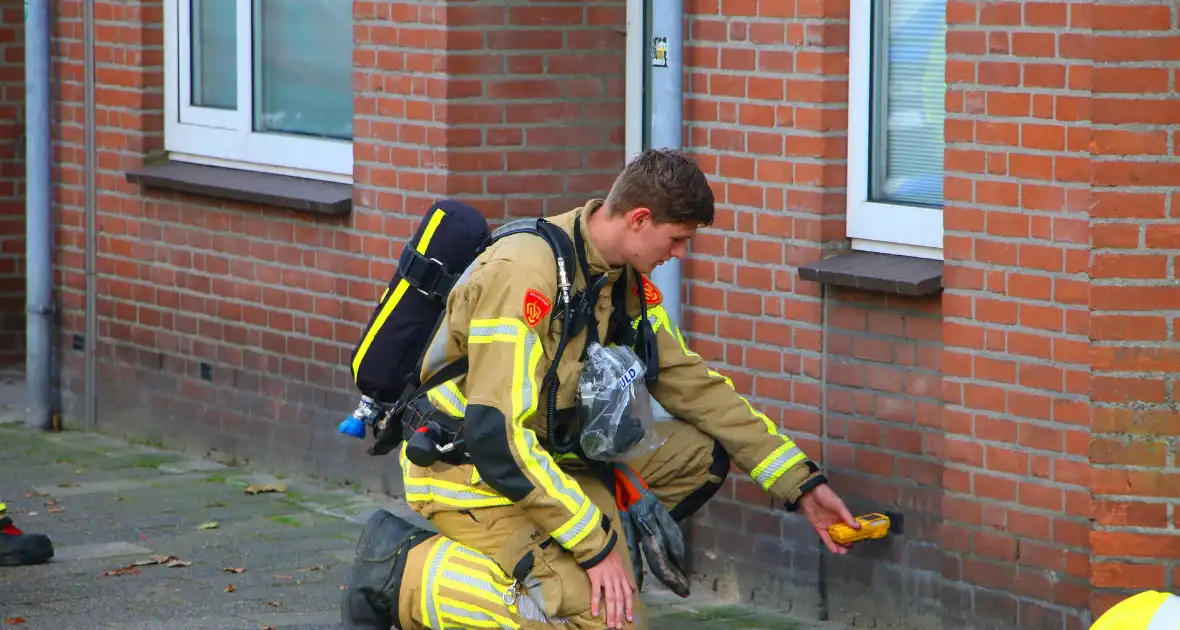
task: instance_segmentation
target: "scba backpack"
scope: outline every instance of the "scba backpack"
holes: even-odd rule
[[[400,416],[404,408],[428,390],[466,371],[466,360],[462,359],[443,368],[426,383],[419,382],[423,356],[445,312],[447,297],[461,275],[489,245],[511,234],[530,233],[540,236],[550,245],[558,262],[559,285],[563,291],[554,314],[570,301],[567,269],[572,269],[573,247],[567,234],[543,219],[521,219],[502,226],[493,233],[485,217],[471,206],[454,200],[439,200],[426,211],[399,259],[396,271],[377,304],[351,355],[350,368],[353,379],[362,397],[357,409],[339,425],[338,432],[364,439],[366,426],[371,426],[378,442],[368,449],[371,455],[386,454],[401,441],[402,427],[386,425]]]

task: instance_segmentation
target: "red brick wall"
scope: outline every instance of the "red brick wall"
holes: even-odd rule
[[[1092,250],[1088,266],[1091,282],[1089,306],[1091,416],[1093,436],[1088,454],[1093,465],[1088,486],[1093,495],[1092,576],[1096,613],[1136,590],[1155,589],[1176,592],[1180,587],[1180,535],[1180,512],[1168,516],[1168,506],[1180,492],[1180,478],[1176,473],[1176,436],[1180,434],[1179,342],[1176,313],[1180,306],[1176,261],[1180,243],[1180,198],[1174,190],[1180,178],[1180,143],[1174,132],[1180,121],[1180,100],[1176,100],[1180,73],[1180,10],[1174,2],[1148,2],[1129,5],[1096,1],[1092,17],[1094,32],[1090,50],[1094,58],[1090,179],[1093,185],[1093,204],[1089,214]]]
[[[1090,179],[1089,96],[1091,69],[1088,53],[1089,3],[995,3],[953,2],[948,5],[947,123],[946,292],[943,300],[946,492],[942,543],[947,552],[944,575],[953,583],[949,608],[1021,627],[1078,628],[1088,604],[1090,498],[1088,493],[1089,403],[1088,291]]]
[[[1176,543],[1159,499],[1170,487],[1166,436],[1174,434],[1172,317],[1142,313],[1154,299],[1171,308],[1164,283],[1172,279],[1171,199],[1165,195],[1176,147],[1162,129],[1174,122],[1174,54],[1161,38],[1116,56],[1114,45],[1176,29],[1176,9],[1170,5],[1078,2],[948,2],[946,290],[941,300],[903,300],[834,290],[824,312],[816,287],[797,281],[796,268],[842,238],[847,1],[777,4],[691,2],[687,138],[716,185],[723,212],[717,226],[693,245],[686,320],[694,345],[724,369],[818,456],[817,436],[827,436],[827,466],[841,491],[859,505],[899,509],[908,516],[906,536],[885,550],[861,552],[825,568],[831,595],[848,605],[915,613],[929,603],[949,617],[1002,627],[1077,628],[1131,588],[1176,586],[1165,567]],[[738,578],[733,593],[811,589],[819,576],[804,528],[774,512],[748,482],[739,479],[697,526],[697,565],[706,573]],[[844,597],[866,583],[890,597]],[[1136,526],[1159,529],[1163,539],[1130,532]],[[1112,258],[1114,250],[1141,249],[1134,258]],[[1090,36],[1091,24],[1118,37]],[[1163,560],[1148,560],[1151,550],[1163,548]],[[1156,468],[1128,471],[1131,462]]]
[[[24,10],[22,1],[6,0],[0,3],[0,363],[20,363],[24,357],[25,319],[25,282],[24,273],[25,229],[24,162],[25,147],[24,124]]]
[[[433,199],[452,194],[477,202],[492,219],[564,211],[592,196],[603,196],[622,162],[622,2],[590,2],[492,7],[436,2],[355,2],[355,196],[352,216],[331,218],[138,187],[127,182],[123,172],[141,165],[147,153],[163,148],[163,16],[161,0],[125,1],[98,2],[99,239],[100,421],[103,429],[281,469],[344,479],[361,477],[373,488],[399,493],[400,477],[387,461],[364,456],[362,443],[335,434],[336,423],[355,406],[357,393],[348,375],[347,359],[392,271],[402,242]],[[64,314],[63,341],[68,407],[75,413],[81,408],[83,353],[69,350],[73,335],[84,331],[82,164],[81,2],[61,0],[54,71],[63,78],[56,154],[64,184],[57,194],[63,217],[61,257]]]
[[[907,515],[905,536],[824,562],[806,523],[784,514],[739,473],[694,522],[694,560],[702,585],[778,604],[809,605],[826,585],[833,616],[861,613],[908,619],[910,626],[1078,628],[1128,588],[1175,588],[1176,522],[1162,502],[1175,493],[1169,437],[1176,435],[1175,249],[1175,112],[1177,8],[1162,3],[949,1],[945,294],[920,300],[822,287],[798,279],[797,268],[843,245],[848,61],[847,0],[688,1],[685,144],[713,180],[720,209],[716,223],[693,243],[685,269],[685,323],[690,343],[825,465],[836,487],[858,511],[895,508]],[[344,364],[419,212],[442,194],[474,201],[494,220],[559,212],[605,191],[623,159],[623,0],[487,5],[444,2],[356,2],[355,207],[351,217],[333,219],[134,187],[122,175],[163,145],[161,0],[99,1],[100,421],[102,428],[244,459],[272,468],[353,480],[396,494],[398,474],[334,432],[356,398]],[[82,389],[82,355],[67,348],[83,326],[81,2],[59,0],[54,72],[61,78],[56,134],[65,383],[75,412]],[[1141,29],[1167,37],[1149,43]]]

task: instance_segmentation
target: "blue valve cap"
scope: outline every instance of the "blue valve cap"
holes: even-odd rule
[[[350,416],[341,422],[338,426],[338,432],[358,438],[365,438],[365,423],[358,419]]]

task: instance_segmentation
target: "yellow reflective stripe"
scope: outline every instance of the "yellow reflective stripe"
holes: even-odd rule
[[[806,459],[806,455],[790,440],[786,440],[784,444],[779,447],[752,469],[750,475],[767,492],[779,478],[790,468]]]
[[[587,499],[578,513],[552,534],[555,539],[564,547],[569,548],[578,544],[589,535],[595,526],[601,522],[601,513],[591,501]]]
[[[410,463],[403,449],[398,454],[403,473],[404,496],[407,501],[424,503],[431,502],[462,509],[512,505],[511,500],[501,495],[457,483],[426,477],[415,477],[411,475]]]
[[[428,391],[427,396],[434,406],[443,410],[453,417],[459,418],[465,416],[466,406],[466,399],[453,381],[449,381],[441,385]]]
[[[510,579],[501,568],[492,561],[490,557],[470,547],[460,545],[456,547],[457,554],[464,557],[462,558],[486,569],[487,574],[495,578],[502,578],[501,583],[506,586],[512,583]]]
[[[433,548],[428,556],[422,576],[421,589],[422,596],[421,607],[421,618],[428,621],[431,628],[442,628],[437,607],[435,603],[439,596],[439,582],[432,578],[437,575],[444,555],[447,550],[454,543],[446,537],[439,537],[436,541]]]
[[[462,545],[455,544],[448,547],[444,555],[441,572],[436,576],[439,581],[450,589],[493,603],[495,607],[491,609],[483,608],[445,596],[438,599],[441,616],[478,624],[492,623],[481,627],[497,627],[515,630],[519,625],[496,611],[507,608],[504,602],[504,592],[493,582],[488,579],[500,573],[500,569],[480,576],[454,561],[461,555]],[[508,612],[514,612],[514,608],[508,608]]]
[[[534,431],[524,427],[524,422],[537,408],[539,398],[535,394],[537,388],[535,376],[537,366],[542,354],[541,343],[535,334],[521,321],[511,318],[499,318],[483,320],[471,320],[469,332],[469,344],[507,342],[514,346],[511,400],[513,429],[511,439],[530,476],[542,485],[547,495],[555,498],[572,514],[580,514],[589,500],[578,488],[572,478],[566,475],[540,447]]]
[[[468,604],[450,598],[442,597],[439,600],[439,608],[440,616],[448,622],[462,624],[457,626],[452,625],[438,626],[442,628],[499,628],[505,630],[515,630],[520,627],[505,618],[490,611],[478,609]],[[448,582],[448,586],[454,586]]]
[[[353,380],[357,378],[359,367],[377,333],[384,325],[387,319],[409,288],[409,283],[402,277],[396,286],[390,299],[386,301],[365,336],[352,363]],[[445,215],[443,210],[436,208],[430,219],[416,248],[417,252],[424,255],[439,224]],[[382,297],[389,293],[388,287]]]

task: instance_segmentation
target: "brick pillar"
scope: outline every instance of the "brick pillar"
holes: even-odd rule
[[[1180,65],[1180,10],[1174,2],[1117,3],[1103,0],[1093,6],[1093,140],[1090,146],[1094,204],[1091,216],[1092,247],[1090,307],[1092,426],[1090,491],[1094,494],[1092,602],[1095,617],[1118,600],[1145,588],[1175,592],[1180,586],[1180,535],[1180,513],[1169,506],[1180,492],[1180,476],[1176,476],[1176,436],[1180,436],[1180,332],[1177,252],[1180,248],[1180,196],[1175,191],[1180,178],[1180,145],[1174,131],[1180,122],[1180,103],[1176,96]]]
[[[22,1],[4,0],[0,5],[0,364],[21,363],[24,355],[25,337],[25,205],[24,182],[25,167],[24,98],[24,11]]]
[[[1088,40],[1090,2],[952,2],[948,4],[947,81],[944,338],[945,503],[942,536],[944,585],[941,596],[947,612],[977,615],[1014,627],[1080,628],[1089,593],[1089,321],[1088,304],[1090,176],[1090,67]]]

